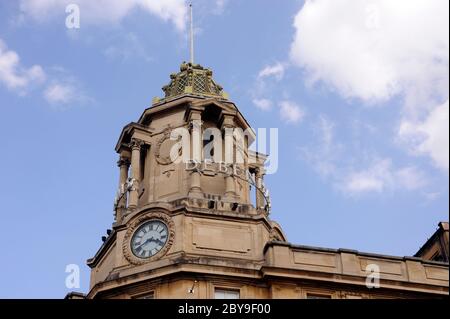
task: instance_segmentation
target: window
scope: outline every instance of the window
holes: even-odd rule
[[[209,141],[208,139],[204,139],[203,141],[204,159],[208,159],[209,160],[214,161],[214,149],[215,143],[214,139],[215,137],[216,136],[212,135],[209,137]]]
[[[139,162],[140,160],[139,166],[140,164],[139,181],[143,181],[143,180],[145,176],[145,169],[147,153],[148,149],[144,146],[141,147],[140,157]]]
[[[438,261],[442,262],[445,261],[444,258],[440,253],[441,252],[436,252],[431,258],[432,261]]]
[[[149,293],[133,297],[133,299],[155,299],[154,296],[154,292],[149,292]]]
[[[362,299],[364,298],[360,295],[354,294],[346,294],[345,297],[347,299]]]
[[[215,299],[239,299],[240,297],[240,292],[237,290],[219,289],[215,289]]]
[[[307,297],[305,298],[310,299],[331,299],[331,295],[321,294],[317,294],[307,293]]]

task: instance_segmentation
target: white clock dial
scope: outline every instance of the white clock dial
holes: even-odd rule
[[[139,258],[148,258],[153,256],[159,252],[165,245],[168,239],[168,229],[165,223],[159,220],[153,220],[144,223],[136,230],[132,237],[131,242],[131,249],[134,255]]]

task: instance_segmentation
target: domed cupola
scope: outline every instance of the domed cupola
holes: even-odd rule
[[[180,67],[180,72],[171,74],[170,76],[171,82],[162,88],[165,94],[165,99],[169,99],[175,97],[185,94],[209,97],[213,97],[221,99],[228,99],[228,95],[224,92],[222,87],[214,81],[212,77],[213,73],[210,69],[200,66],[202,65],[183,62]]]

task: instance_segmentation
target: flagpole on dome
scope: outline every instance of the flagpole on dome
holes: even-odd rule
[[[192,3],[189,4],[190,14],[190,62],[193,66],[194,62],[194,37],[193,18],[193,7]]]

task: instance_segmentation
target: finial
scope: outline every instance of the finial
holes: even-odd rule
[[[193,20],[193,6],[191,2],[189,6],[190,8],[190,61],[193,66],[194,63],[194,39]]]

